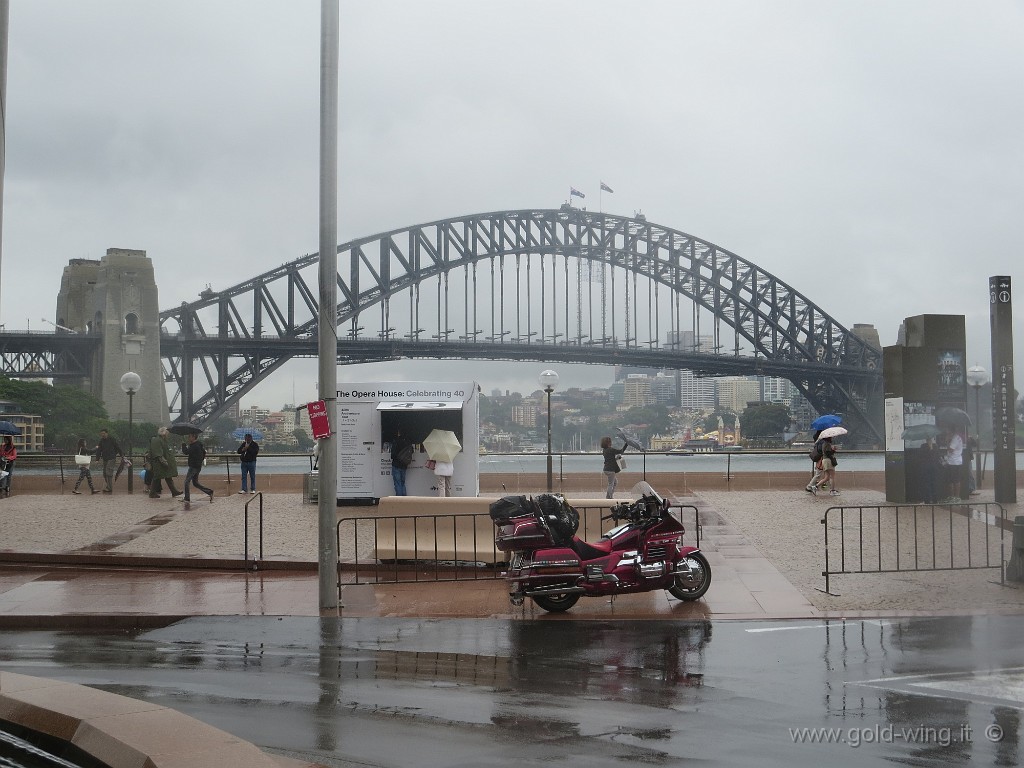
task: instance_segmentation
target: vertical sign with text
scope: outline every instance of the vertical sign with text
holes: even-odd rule
[[[331,435],[331,430],[329,417],[326,404],[324,400],[319,400],[314,402],[308,403],[307,410],[310,421],[312,433],[314,439],[325,439]]]
[[[1016,408],[1013,369],[1012,308],[1011,278],[1007,276],[994,276],[989,278],[992,362],[993,432],[995,501],[999,503],[1016,503]]]

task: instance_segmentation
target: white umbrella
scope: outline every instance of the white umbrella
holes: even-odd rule
[[[818,437],[823,438],[832,438],[848,434],[848,430],[840,426],[834,426],[823,430]]]
[[[434,429],[423,441],[423,446],[427,453],[429,458],[437,461],[452,462],[454,458],[462,449],[461,445],[455,433],[449,430]]]

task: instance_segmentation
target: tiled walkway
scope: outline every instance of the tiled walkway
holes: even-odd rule
[[[339,607],[319,610],[319,580],[310,563],[296,560],[294,571],[277,559],[274,570],[206,570],[196,566],[203,561],[202,507],[186,512],[153,508],[137,497],[117,496],[104,500],[110,510],[120,507],[117,519],[132,519],[123,506],[137,505],[140,522],[110,534],[108,527],[88,543],[48,554],[32,544],[38,564],[16,564],[18,541],[5,540],[0,557],[0,626],[84,626],[106,624],[159,624],[184,616],[229,615],[508,617],[574,620],[616,617],[642,619],[707,617],[745,619],[818,617],[819,613],[729,522],[695,498],[703,523],[702,549],[712,566],[713,583],[705,598],[690,604],[678,601],[664,591],[605,598],[584,598],[567,614],[549,615],[528,600],[522,608],[510,605],[504,579],[485,578],[475,581],[344,586]],[[178,527],[177,534],[186,551],[157,557],[130,556],[116,549],[171,524]],[[272,496],[274,519],[281,530],[307,529],[312,507]],[[40,496],[37,503],[22,496],[20,505],[7,507],[9,514],[42,514],[54,497]],[[75,565],[75,555],[91,555],[115,567]],[[191,525],[197,531],[194,541],[187,537]],[[296,516],[295,525],[288,524],[288,516]],[[188,568],[166,567],[188,563]]]

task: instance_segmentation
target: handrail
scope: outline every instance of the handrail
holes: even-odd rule
[[[243,561],[248,563],[248,557],[249,527],[248,523],[249,517],[249,505],[254,501],[258,499],[259,503],[259,560],[263,560],[263,536],[264,518],[263,491],[258,491],[255,495],[251,496],[244,504],[244,550]],[[258,561],[254,560],[252,570],[258,570]]]

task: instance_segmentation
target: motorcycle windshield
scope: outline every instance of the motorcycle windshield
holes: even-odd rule
[[[633,486],[632,491],[638,498],[647,497],[654,497],[659,505],[663,504],[664,500],[651,486],[648,482],[642,481]]]

